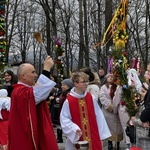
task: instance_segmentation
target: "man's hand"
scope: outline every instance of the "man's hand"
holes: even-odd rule
[[[49,56],[47,56],[44,62],[44,70],[45,70],[50,72],[50,70],[53,66],[54,64],[53,59]]]

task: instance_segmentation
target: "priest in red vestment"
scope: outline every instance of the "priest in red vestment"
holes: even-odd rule
[[[58,146],[56,142],[56,140],[49,113],[47,104],[45,100],[56,83],[49,79],[50,75],[50,70],[53,66],[54,62],[48,55],[44,62],[44,69],[42,73],[37,80],[37,75],[35,69],[31,64],[25,63],[20,65],[17,72],[18,78],[18,82],[14,87],[13,92],[11,96],[11,103],[9,123],[8,136],[9,142],[8,149],[11,150],[58,150]]]

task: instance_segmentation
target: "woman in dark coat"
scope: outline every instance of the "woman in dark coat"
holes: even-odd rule
[[[61,83],[62,94],[60,95],[59,100],[60,107],[59,108],[59,114],[60,112],[64,102],[65,101],[68,94],[73,87],[74,86],[72,80],[70,79],[64,79]],[[62,130],[60,126],[60,122],[58,123],[59,125],[57,127],[57,143],[63,143],[62,134]]]
[[[2,89],[7,89],[8,95],[8,97],[10,97],[13,89],[13,86],[12,85],[17,83],[18,80],[16,75],[10,70],[6,70],[3,75],[4,75],[4,82],[1,88]]]
[[[145,123],[145,126],[149,126],[150,120],[150,88],[145,96],[144,101],[144,103],[145,109],[143,110],[141,114],[140,119],[143,123],[143,126]]]

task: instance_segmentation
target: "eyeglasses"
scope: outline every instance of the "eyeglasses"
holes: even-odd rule
[[[89,84],[89,81],[79,81],[81,82],[76,82],[78,83]]]

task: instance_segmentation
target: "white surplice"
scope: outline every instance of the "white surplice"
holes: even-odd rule
[[[53,88],[56,84],[55,82],[51,80],[47,77],[45,75],[41,74],[38,79],[35,85],[34,87],[33,85],[33,91],[34,96],[36,104],[37,104],[46,99],[49,95],[49,94]],[[29,87],[32,87],[32,86],[30,86],[21,82],[18,82],[18,84],[22,84]]]

